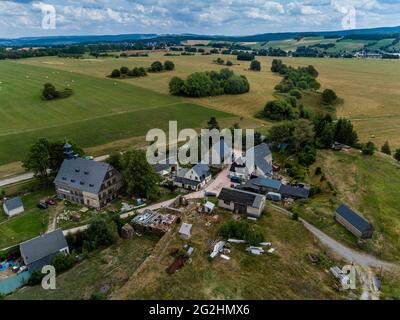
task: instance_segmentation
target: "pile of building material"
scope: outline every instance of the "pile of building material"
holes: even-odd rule
[[[123,202],[121,208],[121,210],[120,210],[122,213],[131,211],[132,209],[133,211],[133,206],[132,206],[127,203]]]
[[[344,285],[349,283],[350,281],[350,280],[349,276],[343,273],[342,268],[341,270],[338,266],[334,266],[330,268],[330,271],[333,275],[340,283],[340,284]]]
[[[224,246],[225,248],[226,242],[224,241],[217,241],[212,247],[212,251],[210,255],[211,258],[215,258],[217,256],[222,252],[223,252]]]
[[[255,255],[262,255],[260,254],[264,253],[264,249],[262,247],[250,246],[246,248],[246,252],[247,251]]]
[[[152,210],[146,209],[143,213],[136,216],[132,219],[132,223],[135,228],[140,230],[153,232],[156,233],[164,233],[170,231],[172,227],[175,223],[177,219],[177,217],[173,215],[167,214],[161,214]]]

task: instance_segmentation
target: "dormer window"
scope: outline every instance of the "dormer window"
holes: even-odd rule
[[[84,185],[85,184],[82,180],[80,183],[80,185]]]
[[[71,179],[71,182],[74,183],[75,183],[75,179]]]
[[[78,173],[80,172],[80,169],[75,169],[75,172]]]
[[[68,179],[66,177],[62,177],[62,181],[63,179],[64,181]]]
[[[89,174],[89,171],[84,171],[84,174],[87,175]]]
[[[90,187],[94,187],[94,184],[89,184]]]

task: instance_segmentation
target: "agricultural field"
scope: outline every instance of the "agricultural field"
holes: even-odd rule
[[[336,43],[338,39],[333,38],[327,39],[323,37],[306,37],[299,40],[294,39],[270,41],[266,43],[263,47],[266,48],[270,47],[273,48],[279,48],[285,51],[295,51],[298,47],[305,46],[309,46],[319,44],[323,44]]]
[[[158,93],[130,84],[105,78],[96,77],[58,68],[46,68],[46,63],[40,67],[7,61],[0,61],[0,116],[2,120],[0,126],[0,165],[22,160],[25,156],[31,144],[41,137],[47,137],[52,140],[68,138],[74,140],[83,148],[93,147],[125,139],[145,136],[148,130],[152,128],[167,129],[169,120],[177,120],[180,128],[202,128],[212,115],[223,122],[225,118],[230,125],[239,119],[235,116],[191,103],[169,95]],[[43,101],[40,96],[43,85],[47,82],[51,82],[60,90],[66,87],[73,89],[75,94],[66,99],[47,101]],[[157,117],[152,116],[157,113]]]
[[[184,243],[179,237],[177,233],[166,235],[154,251],[154,255],[142,267],[141,272],[135,275],[119,290],[110,297],[117,299],[241,299],[337,299],[348,294],[340,294],[333,289],[333,279],[323,270],[333,261],[314,243],[312,238],[300,223],[290,220],[285,216],[268,209],[267,212],[258,223],[264,231],[267,241],[271,241],[276,250],[273,255],[254,256],[246,252],[244,245],[234,245],[231,250],[229,262],[219,257],[213,259],[209,258],[209,250],[210,241],[218,238],[217,231],[220,224],[232,215],[220,211],[223,217],[220,222],[215,222],[210,226],[206,226],[204,216],[198,215],[186,217],[189,222],[193,224],[192,236],[189,242],[195,249],[190,262],[186,263],[184,267],[173,275],[168,275],[164,270],[175,260],[169,253],[176,248],[181,248]],[[313,265],[306,255],[310,253],[320,254],[324,262],[319,265]]]
[[[370,253],[387,260],[400,261],[400,206],[398,201],[400,186],[400,165],[385,155],[378,153],[372,156],[361,156],[359,151],[353,150],[337,152],[324,150],[318,153],[317,163],[310,168],[310,182],[321,187],[322,193],[315,196],[307,201],[295,205],[294,210],[307,220],[328,234],[346,244]],[[371,222],[375,229],[373,239],[358,243],[356,237],[332,219],[334,211],[341,203],[345,203],[360,213]],[[321,175],[315,176],[314,172],[317,167],[321,167],[325,180],[321,181]]]
[[[398,85],[400,70],[400,61],[349,59],[308,58],[283,58],[284,63],[294,66],[314,65],[320,74],[319,79],[322,85],[321,90],[328,88],[334,89],[340,97],[344,99],[344,103],[337,107],[337,116],[351,119],[359,135],[361,141],[365,142],[370,140],[380,147],[387,139],[393,147],[400,147],[400,137],[398,133],[400,126],[400,89]],[[168,93],[168,82],[174,76],[185,77],[194,72],[208,70],[218,70],[223,67],[212,62],[219,57],[235,62],[236,57],[223,55],[164,57],[164,53],[156,53],[146,57],[134,58],[74,59],[48,58],[26,59],[22,60],[18,63],[52,68],[69,72],[80,73],[104,79],[113,69],[125,65],[131,68],[137,66],[148,66],[155,60],[172,60],[176,65],[176,71],[150,75],[143,78],[118,80],[117,83],[128,84],[166,94]],[[252,117],[264,107],[267,101],[274,98],[274,86],[281,81],[281,76],[269,72],[273,57],[256,57],[262,64],[262,72],[249,72],[249,62],[240,61],[238,65],[231,67],[236,73],[246,75],[252,87],[249,93],[237,96],[224,96],[196,99],[186,99],[180,100],[190,103],[200,104],[204,106],[240,116],[246,119],[252,119],[249,124],[255,127],[263,126],[268,127],[272,123],[256,120]],[[312,98],[305,103],[313,104]]]

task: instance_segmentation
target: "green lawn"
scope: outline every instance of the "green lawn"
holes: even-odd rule
[[[19,215],[11,218],[6,217],[2,209],[0,212],[0,249],[18,244],[23,241],[27,240],[39,235],[41,232],[45,232],[47,229],[49,217],[49,211],[51,208],[47,210],[41,210],[35,207],[39,201],[54,194],[54,189],[50,188],[47,188],[42,190],[33,192],[22,196],[22,200],[24,205],[25,211]]]
[[[400,196],[400,166],[393,160],[381,154],[377,154],[371,157],[362,155],[357,151],[353,150],[346,152],[320,151],[317,163],[310,169],[312,183],[321,185],[323,193],[312,198],[303,204],[298,203],[295,207],[303,217],[335,238],[349,245],[361,249],[388,260],[398,261],[400,257],[400,204],[398,200]],[[333,220],[333,212],[340,203],[345,203],[362,214],[371,222],[375,229],[373,239],[358,243],[356,237]],[[321,167],[326,179],[323,183],[319,182],[321,176],[312,176],[317,165]],[[333,186],[334,192],[330,191],[327,185],[327,180]]]
[[[185,103],[182,99],[159,93],[107,78],[101,79],[95,77],[43,67],[24,65],[9,61],[0,61],[0,119],[0,165],[23,159],[31,144],[40,137],[47,137],[53,139],[62,139],[66,137],[75,140],[81,147],[91,147],[126,138],[144,136],[150,128],[168,128],[168,120],[177,120],[180,128],[199,128],[212,116],[219,118],[233,117],[231,115],[189,103]],[[45,82],[52,82],[59,90],[68,86],[74,90],[74,95],[64,100],[42,101],[40,97],[41,90]]]

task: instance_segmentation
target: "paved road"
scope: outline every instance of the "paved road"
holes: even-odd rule
[[[393,263],[387,262],[379,259],[371,255],[359,252],[346,246],[335,240],[326,234],[303,219],[298,219],[302,222],[306,229],[310,231],[314,236],[318,238],[321,243],[328,248],[333,252],[344,259],[350,263],[354,263],[366,267],[382,268],[388,270],[392,269],[399,268],[399,266]],[[272,204],[271,206],[275,209],[279,211],[288,215],[292,214],[291,212],[278,206]]]
[[[23,174],[8,178],[2,179],[0,181],[0,187],[2,187],[6,186],[20,182],[26,181],[31,179],[35,176],[34,175],[32,172],[28,172]],[[104,160],[108,159],[109,155],[105,155],[101,156],[94,158],[95,161],[106,161]]]

